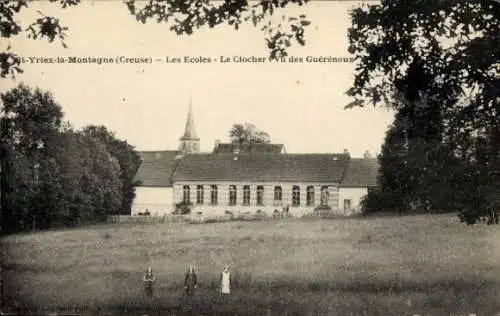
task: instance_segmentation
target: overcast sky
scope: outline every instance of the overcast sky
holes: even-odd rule
[[[20,82],[52,91],[56,100],[63,108],[66,118],[77,128],[90,124],[103,124],[140,150],[168,150],[177,149],[184,127],[189,102],[191,95],[196,129],[201,141],[201,151],[210,151],[216,139],[228,141],[228,131],[233,123],[249,122],[269,133],[273,141],[285,144],[288,152],[341,152],[345,147],[355,156],[361,156],[366,149],[378,154],[388,125],[392,122],[393,115],[385,110],[372,108],[344,110],[344,106],[352,100],[343,93],[352,85],[354,63],[283,63],[242,64],[234,63],[189,64],[170,64],[159,62],[151,65],[143,64],[24,64],[25,72],[14,81],[2,80],[1,90],[5,91]],[[249,24],[236,31],[227,26],[199,31],[192,36],[179,36],[169,30],[165,24],[140,24],[130,15],[121,1],[86,1],[78,7],[62,10],[47,2],[35,3],[18,17],[24,26],[40,15],[37,11],[58,16],[68,28],[67,50],[59,44],[25,39],[24,35],[11,40],[13,50],[23,56],[41,57],[45,56],[112,57],[121,56],[158,58],[192,56],[203,56],[218,59],[222,56],[248,56],[267,57],[268,53],[262,32]],[[347,31],[350,22],[348,11],[357,1],[314,1],[303,7],[292,7],[284,13],[306,14],[313,24],[306,31],[306,47],[295,46],[288,52],[295,56],[324,56],[347,57]]]

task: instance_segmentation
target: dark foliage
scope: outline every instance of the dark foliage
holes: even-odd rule
[[[2,179],[2,201],[1,208],[3,233],[73,226],[87,223],[104,221],[108,215],[123,213],[123,207],[134,193],[130,177],[123,177],[124,171],[119,159],[129,163],[124,157],[130,157],[131,164],[135,163],[136,154],[131,147],[116,139],[110,132],[107,142],[122,145],[122,156],[115,158],[109,144],[102,139],[90,134],[89,128],[82,132],[73,130],[69,125],[62,124],[63,114],[61,108],[49,93],[36,89],[32,89],[22,84],[1,95],[3,105],[1,109]]]
[[[386,208],[393,208],[408,211],[423,209],[434,212],[455,210],[463,222],[471,224],[500,206],[496,202],[500,185],[499,169],[500,151],[500,127],[498,97],[500,93],[500,72],[498,61],[500,50],[499,24],[500,4],[494,1],[449,1],[433,2],[426,0],[418,0],[411,2],[390,0],[374,5],[370,4],[364,5],[352,11],[352,26],[349,32],[350,52],[357,56],[354,85],[347,93],[356,99],[346,107],[383,104],[397,111],[395,122],[387,134],[381,157],[381,189],[369,195],[364,201],[366,212]]]
[[[239,146],[243,146],[255,144],[270,143],[270,139],[269,135],[265,132],[260,130],[254,125],[249,123],[243,124],[234,124],[229,132],[229,136],[232,143]]]
[[[175,215],[183,215],[190,214],[193,206],[193,203],[183,201],[176,204],[175,205],[175,209],[173,213]]]
[[[63,26],[57,18],[43,15],[40,11],[41,17],[32,22],[26,29],[23,29],[16,18],[22,9],[28,8],[30,0],[2,0],[0,3],[0,38],[11,38],[25,32],[28,37],[34,39],[45,39],[51,42],[58,39],[65,48],[66,46],[64,40],[66,36],[67,27]],[[22,73],[21,60],[20,56],[12,52],[10,46],[5,51],[0,53],[0,77],[5,78],[9,76],[13,76],[17,73]],[[63,8],[78,5],[81,0],[49,0],[50,2],[57,3]]]
[[[198,29],[205,27],[211,28],[226,24],[238,30],[242,23],[250,23],[256,27],[260,27],[265,39],[263,43],[269,50],[271,59],[287,56],[287,49],[294,41],[300,45],[305,45],[305,29],[310,24],[305,15],[291,16],[282,15],[281,21],[275,22],[271,18],[284,8],[293,5],[302,6],[310,0],[261,0],[251,4],[248,0],[226,0],[222,1],[202,0],[179,1],[163,0],[148,0],[144,1],[124,0],[124,4],[132,16],[140,23],[151,21],[168,24],[169,30],[179,35],[191,35]],[[67,28],[57,17],[47,16],[40,12],[40,17],[23,29],[16,19],[19,12],[30,5],[30,0],[1,0],[0,5],[0,38],[10,38],[25,33],[29,39],[44,39],[50,42],[59,41],[63,47],[67,47],[65,41]],[[21,64],[21,57],[16,54],[9,47],[4,51],[0,53],[0,78],[6,78],[22,72]],[[48,0],[64,9],[76,6],[82,1],[79,0]]]
[[[332,211],[332,207],[329,205],[321,205],[316,207],[315,206],[314,211]]]
[[[95,126],[91,125],[83,128],[83,133],[88,136],[93,138],[106,145],[107,150],[120,166],[120,179],[122,186],[122,200],[120,214],[127,215],[131,213],[131,209],[132,203],[135,197],[134,178],[140,165],[140,157],[133,147],[125,141],[119,140],[113,132],[108,131],[106,127],[102,126]]]

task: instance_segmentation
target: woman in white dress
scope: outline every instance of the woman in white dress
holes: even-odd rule
[[[230,294],[231,290],[231,275],[228,267],[226,266],[225,266],[221,274],[220,284],[221,288],[221,293],[222,295],[226,295]]]

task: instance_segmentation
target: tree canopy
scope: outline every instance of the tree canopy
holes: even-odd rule
[[[254,125],[250,123],[246,123],[242,124],[234,124],[229,132],[229,136],[232,143],[241,146],[262,143],[269,143],[270,139],[269,135],[265,132],[259,129]]]
[[[165,0],[149,0],[145,1],[125,0],[123,2],[131,14],[138,22],[145,23],[151,21],[168,25],[168,29],[180,35],[189,35],[201,28],[206,27],[212,28],[226,24],[238,30],[242,23],[251,23],[262,30],[265,40],[264,44],[269,49],[271,58],[287,56],[287,49],[294,42],[305,46],[305,30],[310,23],[305,15],[292,16],[282,15],[278,22],[269,18],[276,15],[279,10],[292,5],[302,6],[310,0],[261,0],[254,3],[247,0],[226,0],[222,1],[204,0],[175,1]],[[0,36],[7,39],[25,33],[29,38],[38,39],[45,39],[51,42],[58,40],[66,48],[65,38],[68,28],[57,17],[47,16],[40,12],[41,17],[26,26],[22,26],[15,18],[23,8],[28,8],[30,0],[10,0],[8,1],[0,1]],[[21,59],[12,49],[9,44],[6,50],[0,53],[0,77],[5,78],[22,72]],[[62,8],[78,6],[82,0],[48,0]]]
[[[493,1],[435,1],[419,0],[411,2],[385,0],[376,5],[364,5],[352,11],[352,26],[349,31],[350,52],[356,55],[357,62],[353,87],[347,93],[356,99],[347,108],[370,104],[388,106],[396,110],[395,123],[388,132],[381,158],[381,180],[382,190],[399,187],[400,199],[411,192],[413,201],[418,200],[431,208],[452,207],[462,213],[461,219],[472,224],[486,212],[499,207],[494,205],[500,184],[500,178],[496,170],[500,170],[500,121],[498,97],[500,93],[500,51],[499,28],[500,3]],[[400,191],[409,185],[407,193]],[[403,202],[399,207],[408,207]],[[450,200],[452,205],[444,206]]]
[[[117,138],[114,132],[109,131],[105,126],[98,126],[90,125],[83,128],[82,133],[86,136],[91,137],[101,143],[106,145],[106,148],[117,163],[120,168],[120,174],[119,178],[122,186],[121,214],[130,214],[132,203],[135,197],[134,178],[140,164],[140,157],[131,145],[124,141]]]
[[[374,105],[384,103],[398,110],[405,105],[397,95],[402,93],[405,100],[411,103],[410,107],[430,107],[437,103],[441,114],[450,122],[446,127],[451,133],[463,128],[472,129],[498,124],[498,105],[500,64],[498,58],[500,54],[500,28],[499,23],[500,3],[493,1],[481,1],[473,2],[460,0],[435,2],[426,0],[418,0],[409,4],[405,1],[381,1],[381,5],[364,5],[352,11],[352,26],[349,30],[350,52],[356,55],[358,62],[356,66],[354,85],[348,92],[358,100],[349,106],[362,105],[361,101],[371,100]]]
[[[29,230],[76,225],[85,222],[103,221],[109,214],[129,214],[134,192],[132,180],[139,165],[139,158],[131,145],[116,138],[114,134],[103,127],[88,126],[81,131],[76,131],[68,124],[63,124],[63,112],[50,93],[21,84],[1,95],[3,105],[0,109],[2,164],[2,191],[1,200],[2,234]]]

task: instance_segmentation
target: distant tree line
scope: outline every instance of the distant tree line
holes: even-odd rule
[[[103,126],[87,126],[80,130],[75,130],[69,123],[65,123],[61,106],[56,103],[50,93],[21,84],[13,89],[1,95],[1,135],[2,163],[1,199],[2,233],[10,233],[59,227],[68,227],[85,223],[104,221],[108,214],[129,214],[132,202],[135,195],[133,178],[140,163],[140,158],[132,146],[125,141],[120,140]]]

